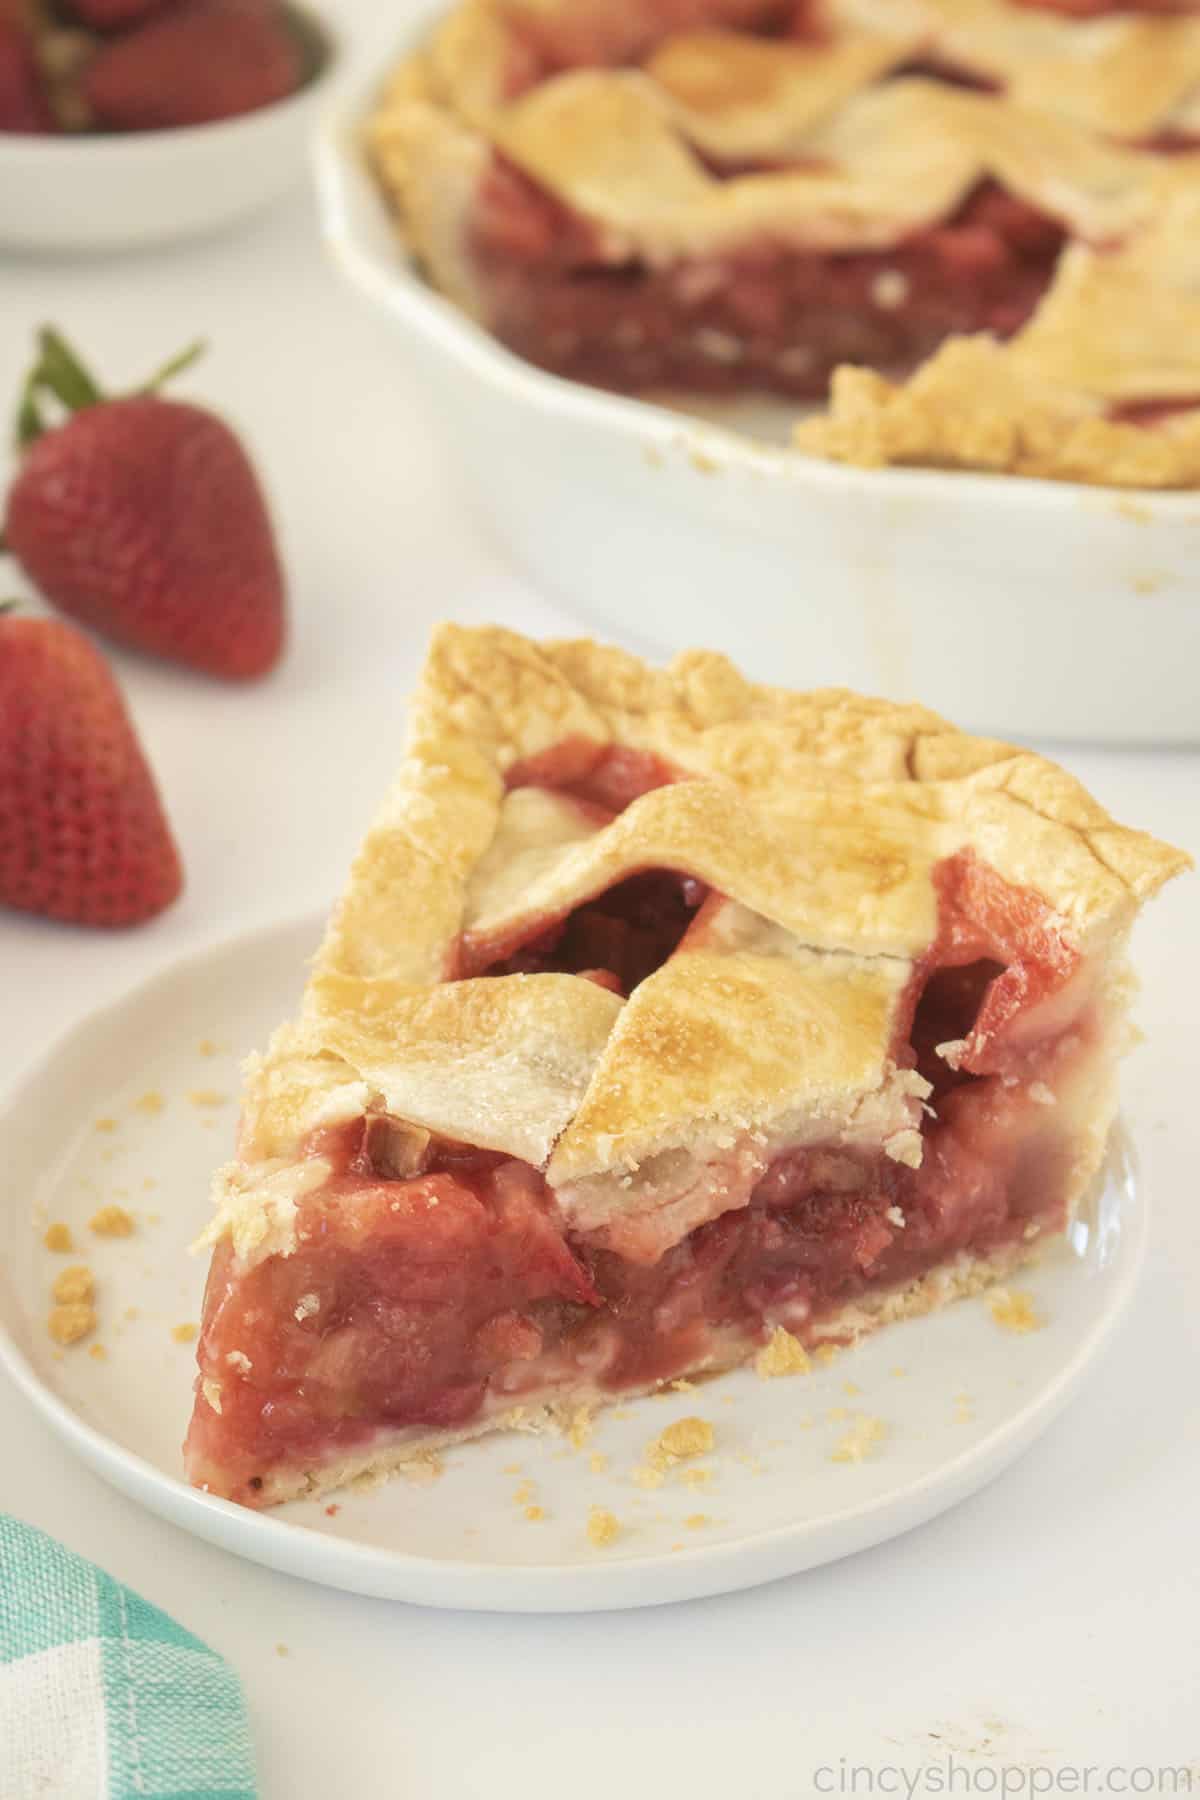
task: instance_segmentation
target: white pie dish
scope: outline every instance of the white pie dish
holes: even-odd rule
[[[302,88],[283,100],[230,120],[172,130],[57,136],[0,134],[0,249],[20,252],[89,253],[135,249],[215,232],[263,210],[304,177],[309,140],[339,60],[336,40],[323,22],[318,29],[327,49],[322,65]]]
[[[318,134],[317,169],[325,234],[350,282],[394,320],[401,355],[430,396],[430,418],[446,441],[480,512],[533,578],[580,613],[644,648],[662,651],[702,642],[724,649],[755,677],[808,686],[834,684],[925,702],[976,730],[1014,736],[1119,742],[1200,740],[1193,668],[1200,653],[1200,493],[1126,492],[1017,478],[917,470],[863,471],[819,462],[782,448],[792,410],[783,405],[750,409],[758,437],[655,404],[618,397],[558,379],[516,358],[426,285],[409,261],[363,158],[360,130],[382,75],[425,28],[419,23],[330,109]],[[421,7],[424,21],[443,8]]]
[[[1118,1145],[1070,1236],[1019,1277],[1045,1327],[1018,1337],[997,1327],[984,1300],[969,1300],[887,1329],[810,1375],[765,1382],[746,1369],[689,1393],[645,1399],[596,1417],[594,1441],[581,1454],[556,1438],[500,1435],[449,1452],[441,1481],[336,1494],[332,1516],[321,1500],[255,1513],[186,1486],[180,1450],[194,1370],[194,1344],[172,1342],[172,1326],[198,1318],[205,1264],[185,1250],[208,1216],[208,1175],[232,1145],[237,1059],[294,1002],[297,979],[321,931],[316,918],[237,938],[182,962],[81,1023],[3,1096],[0,1123],[0,1363],[74,1454],[136,1502],[230,1552],[318,1582],[382,1597],[471,1610],[586,1611],[658,1604],[750,1587],[878,1544],[942,1512],[1000,1473],[1052,1422],[1096,1360],[1134,1289],[1144,1249],[1146,1212]],[[647,1440],[687,1412],[713,1421],[712,1485],[699,1491],[676,1479],[648,1494],[632,1478]],[[96,1273],[101,1361],[83,1345],[57,1352],[45,1329],[51,1283],[64,1266],[84,1260]],[[856,1464],[831,1455],[859,1413],[884,1425],[880,1449]],[[136,1235],[114,1242],[93,1237],[86,1222],[97,1207],[114,1199],[136,1215]],[[601,1551],[588,1542],[585,1525],[592,1504],[611,1509],[623,1523],[619,1541]],[[71,1226],[74,1251],[54,1256],[41,1241],[49,1219]],[[545,1516],[527,1519],[524,1499],[537,1497]],[[606,1470],[591,1468],[593,1450],[609,1458]]]

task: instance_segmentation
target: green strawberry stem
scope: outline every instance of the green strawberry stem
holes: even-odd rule
[[[155,392],[176,375],[190,366],[207,351],[207,340],[197,339],[163,365],[137,392]]]
[[[15,432],[18,449],[25,449],[53,426],[46,417],[45,400],[56,400],[68,415],[103,402],[108,396],[60,332],[46,325],[37,334],[38,356],[20,392]],[[137,394],[156,393],[163,385],[192,364],[207,349],[204,341],[198,339],[159,368],[142,386],[130,391]]]

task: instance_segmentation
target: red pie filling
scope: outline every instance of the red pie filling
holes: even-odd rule
[[[547,928],[539,923],[534,936],[523,930],[514,943],[504,939],[464,944],[459,975],[563,972],[582,975],[626,996],[666,961],[680,945],[708,891],[704,883],[684,874],[655,870],[632,876],[577,908]]]
[[[393,1177],[385,1120],[366,1120],[321,1135],[311,1147],[334,1165],[327,1183],[299,1203],[296,1252],[238,1271],[227,1243],[216,1253],[206,1296],[199,1362],[205,1382],[219,1384],[220,1411],[200,1403],[186,1445],[191,1477],[214,1490],[254,1505],[273,1466],[322,1461],[368,1447],[379,1430],[455,1428],[554,1388],[633,1389],[733,1355],[780,1323],[803,1338],[854,1298],[913,1280],[962,1249],[979,1256],[1061,1224],[1077,1146],[1054,1106],[1037,1103],[1037,1083],[1057,1088],[1095,1047],[1096,1016],[1072,994],[1077,963],[1037,896],[1011,886],[971,856],[957,856],[939,867],[939,940],[915,973],[898,1055],[934,1080],[936,1117],[925,1119],[923,1166],[915,1170],[880,1156],[827,1145],[780,1154],[765,1171],[748,1206],[704,1224],[652,1263],[635,1263],[568,1231],[538,1171],[488,1152],[433,1142],[417,1175]],[[961,1045],[954,1070],[935,1051],[949,1041]]]
[[[725,391],[760,388],[800,397],[823,394],[834,366],[847,361],[900,370],[926,357],[950,334],[990,331],[1007,338],[1027,321],[1047,287],[1066,235],[1056,222],[990,183],[979,187],[952,218],[884,252],[824,253],[766,241],[723,255],[653,268],[639,261],[608,262],[588,225],[498,157],[482,187],[472,246],[495,334],[526,359],[567,377],[626,391],[660,386]]]

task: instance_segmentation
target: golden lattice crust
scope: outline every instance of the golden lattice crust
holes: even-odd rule
[[[711,1210],[711,1197],[672,1173],[679,1158],[717,1172],[729,1191],[779,1142],[865,1142],[904,1162],[918,1157],[922,1079],[891,1061],[896,1012],[913,965],[938,930],[932,871],[938,861],[969,846],[1009,881],[1042,895],[1070,943],[1101,964],[1143,901],[1188,861],[1182,853],[1116,824],[1068,773],[1036,755],[959,732],[932,713],[832,689],[798,694],[747,682],[721,655],[688,651],[660,671],[621,651],[584,641],[537,644],[502,629],[440,628],[411,713],[408,751],[398,779],[362,849],[317,959],[300,1015],[250,1067],[238,1163],[223,1174],[213,1238],[229,1233],[244,1258],[290,1250],[296,1200],[322,1180],[321,1158],[301,1159],[320,1127],[375,1111],[542,1166],[577,1229],[633,1231],[641,1207],[653,1204],[677,1238]],[[525,974],[449,981],[461,942],[503,938],[534,919],[558,916],[631,873],[664,866],[698,877],[729,898],[699,947],[672,957],[625,1000],[573,974]],[[606,826],[558,794],[504,783],[514,763],[571,740],[649,751],[692,778],[646,793]]]
[[[764,242],[818,252],[885,251],[948,218],[987,179],[1063,224],[1074,239],[1034,320],[1001,359],[988,344],[940,359],[899,391],[860,372],[840,379],[830,417],[801,427],[800,449],[865,466],[912,461],[1126,486],[1187,487],[1200,482],[1200,407],[1163,432],[1101,417],[1112,402],[1200,396],[1200,149],[1160,154],[1153,145],[1200,143],[1200,14],[1116,14],[1086,21],[1006,0],[819,0],[819,42],[749,36],[770,8],[705,0],[661,10],[550,0],[463,0],[393,77],[368,125],[371,157],[417,255],[438,286],[487,323],[487,303],[467,246],[480,184],[496,151],[592,226],[611,261],[634,257],[653,267],[716,258]],[[583,66],[552,69],[512,93],[511,73],[546,34]],[[902,70],[929,61],[970,73],[998,91],[972,91]],[[711,163],[756,165],[729,179],[713,173]]]

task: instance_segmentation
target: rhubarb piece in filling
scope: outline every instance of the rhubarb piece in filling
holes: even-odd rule
[[[1137,903],[1183,859],[1111,822],[1065,774],[1037,758],[967,738],[929,715],[837,694],[793,696],[743,683],[720,658],[687,658],[663,676],[599,650],[447,628],[435,642],[402,779],[363,852],[323,949],[301,1014],[250,1072],[238,1160],[221,1175],[187,1462],[193,1481],[256,1506],[389,1468],[420,1449],[554,1409],[601,1401],[745,1359],[781,1325],[805,1343],[838,1339],[977,1286],[1061,1231],[1098,1163],[1110,1114],[1123,1011],[1122,941]],[[459,703],[463,679],[491,688],[501,732]],[[546,718],[564,727],[547,748]]]

